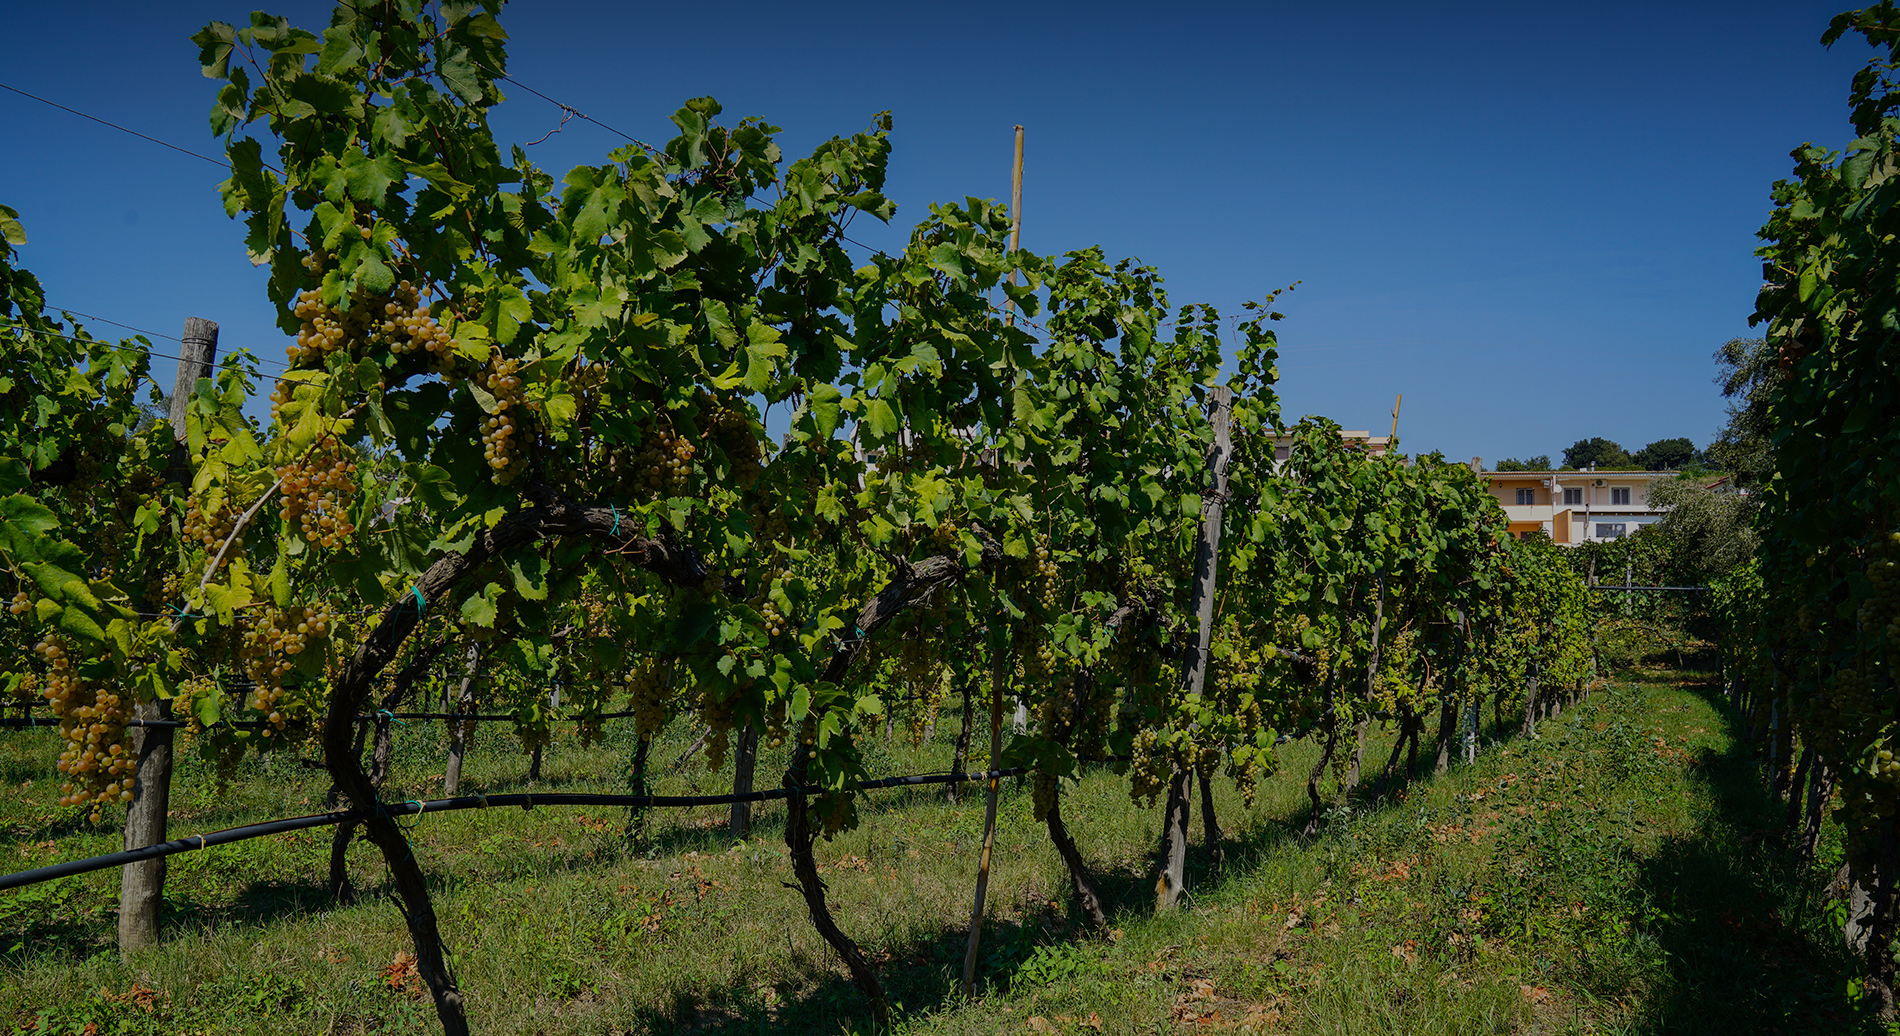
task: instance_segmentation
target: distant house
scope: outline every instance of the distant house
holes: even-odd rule
[[[1505,511],[1512,534],[1520,538],[1531,532],[1542,532],[1559,544],[1574,545],[1586,542],[1620,539],[1662,519],[1666,512],[1649,508],[1649,491],[1656,482],[1676,476],[1674,471],[1614,471],[1504,472],[1483,470],[1480,461],[1474,457],[1473,466],[1487,482],[1491,492]]]
[[[1365,430],[1341,430],[1340,435],[1341,439],[1347,446],[1356,448],[1373,457],[1383,456],[1388,452],[1391,442],[1390,436],[1376,436]],[[1274,435],[1276,469],[1278,464],[1289,459],[1291,446],[1294,438],[1291,434]]]

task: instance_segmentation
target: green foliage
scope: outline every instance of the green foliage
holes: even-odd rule
[[[1592,467],[1602,470],[1631,470],[1637,467],[1636,462],[1621,446],[1610,440],[1599,437],[1579,440],[1564,450],[1563,464],[1564,470],[1581,470]]]
[[[1749,692],[1763,735],[1783,743],[1792,733],[1839,777],[1848,861],[1881,889],[1894,889],[1895,815],[1900,809],[1900,766],[1893,763],[1900,640],[1900,428],[1890,417],[1900,408],[1900,208],[1900,179],[1900,90],[1895,90],[1900,8],[1885,2],[1835,17],[1823,43],[1859,32],[1882,53],[1854,76],[1849,100],[1856,137],[1839,153],[1808,143],[1794,151],[1794,175],[1774,185],[1775,210],[1761,232],[1764,281],[1751,322],[1766,325],[1762,344],[1734,341],[1722,351],[1726,394],[1738,399],[1729,437],[1753,479],[1765,455],[1774,468],[1762,488],[1760,568],[1738,567],[1723,581],[1717,604],[1730,626],[1732,677]],[[1888,946],[1897,933],[1890,901],[1882,903],[1867,955],[1874,983],[1892,989],[1896,971]],[[1766,720],[1791,715],[1793,728]]]
[[[1526,459],[1508,458],[1498,462],[1495,469],[1500,472],[1513,471],[1544,472],[1553,470],[1549,455],[1539,455]]]
[[[1673,438],[1652,442],[1631,456],[1636,467],[1649,471],[1679,471],[1698,460],[1700,453],[1689,438]]]
[[[1766,482],[1773,469],[1772,425],[1769,408],[1782,375],[1776,350],[1769,348],[1764,338],[1746,339],[1730,339],[1714,354],[1719,370],[1717,381],[1727,402],[1727,421],[1707,450],[1708,458],[1731,475],[1739,488],[1752,488]]]

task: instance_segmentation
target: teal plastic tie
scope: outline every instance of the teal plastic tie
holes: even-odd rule
[[[617,510],[617,506],[610,503],[610,509],[612,509],[614,517],[614,523],[613,528],[610,532],[610,537],[617,535],[618,529],[620,522],[620,517]]]
[[[426,602],[418,586],[412,586],[412,592],[417,603],[419,616],[423,615],[426,610]]]

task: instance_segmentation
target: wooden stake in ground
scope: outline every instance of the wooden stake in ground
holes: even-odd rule
[[[1197,538],[1191,608],[1197,619],[1197,633],[1188,653],[1182,687],[1191,700],[1203,692],[1210,651],[1220,541],[1228,488],[1227,470],[1232,450],[1230,435],[1231,389],[1217,385],[1211,392],[1213,439],[1206,461],[1211,483],[1201,498],[1201,528]],[[1185,889],[1185,863],[1193,767],[1177,763],[1169,789],[1162,836],[1161,857],[1162,869],[1156,883],[1156,910],[1165,911],[1175,909]]]
[[[962,978],[962,990],[965,997],[975,996],[975,974],[993,845],[1001,778],[993,776],[987,782],[985,825]],[[1006,678],[1009,650],[1007,631],[991,629],[992,673],[991,745],[988,770],[1000,769],[1002,693]],[[1014,128],[1014,154],[1012,173],[1010,251],[1018,250],[1020,240],[1024,127],[1017,124]],[[1015,316],[1013,301],[1005,299],[1006,322],[1013,327]],[[1015,285],[1015,273],[1013,269],[1008,276],[1009,285]],[[966,731],[969,725],[966,709]]]
[[[1014,128],[1014,153],[1010,213],[1012,221],[1009,249],[1014,252],[1019,249],[1022,220],[1021,207],[1024,142],[1024,127],[1017,124]],[[1006,324],[1013,326],[1015,318],[1015,308],[1013,300],[1005,299]],[[1008,284],[1013,287],[1016,283],[1016,271],[1012,269],[1007,276]]]
[[[1380,662],[1380,641],[1386,590],[1387,570],[1382,566],[1377,576],[1374,616],[1370,639],[1370,648],[1362,707],[1355,723],[1355,747],[1347,779],[1340,792],[1340,800],[1344,803],[1357,788],[1361,780],[1365,747],[1368,736]],[[1396,428],[1396,406],[1394,427]]]
[[[124,832],[124,849],[131,850],[166,841],[174,729],[166,726],[148,726],[134,730],[132,747],[138,761]],[[118,943],[122,953],[130,953],[155,943],[158,934],[166,860],[161,858],[128,865],[122,869]],[[183,330],[179,365],[170,402],[170,421],[181,450],[188,437],[186,419],[188,404],[199,378],[210,377],[216,352],[218,324],[201,318],[187,318]],[[140,702],[134,715],[147,722],[171,719],[168,701]],[[183,477],[189,482],[188,462]]]
[[[758,730],[749,723],[740,731],[735,752],[735,771],[732,789],[733,794],[737,795],[750,793],[753,789],[758,741]],[[734,840],[742,840],[749,837],[750,825],[750,804],[746,802],[736,802],[731,805],[729,817],[729,834]]]
[[[967,997],[975,996],[975,974],[993,845],[1001,779],[993,774],[999,768],[1001,749],[1002,695],[1009,663],[1008,636],[1005,631],[992,634],[992,693],[990,754],[987,768],[993,773],[988,780],[984,832],[962,978],[962,993]]]
[[[473,727],[472,721],[451,718],[449,722],[451,735],[448,758],[444,776],[444,793],[447,798],[459,795],[462,765],[466,739]],[[472,641],[468,647],[465,674],[458,691],[452,712],[459,714],[473,711],[474,699],[474,687],[479,667],[480,645]]]

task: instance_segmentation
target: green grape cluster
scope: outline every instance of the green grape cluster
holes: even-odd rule
[[[525,466],[520,441],[526,431],[519,361],[494,351],[487,365],[478,376],[485,389],[495,398],[496,412],[483,418],[482,439],[485,461],[493,471],[494,482],[507,485]]]
[[[1046,820],[1056,802],[1059,789],[1059,778],[1054,775],[1037,772],[1032,777],[1032,796],[1033,818],[1038,822]]]
[[[933,727],[940,715],[950,674],[945,670],[933,667],[920,681],[911,683],[916,695],[916,701],[907,716],[907,734],[913,746],[922,745],[927,731]]]
[[[1858,628],[1878,642],[1884,641],[1885,650],[1900,652],[1900,564],[1890,555],[1894,552],[1890,550],[1877,555],[1867,564],[1866,573],[1872,591],[1860,604],[1856,616]]]
[[[731,735],[735,722],[732,696],[717,694],[719,689],[709,684],[697,684],[697,694],[688,694],[687,700],[708,728],[709,734],[705,748],[708,769],[716,770],[723,766],[731,745]]]
[[[428,289],[418,289],[408,281],[403,281],[382,307],[384,319],[380,329],[392,352],[401,355],[422,352],[428,354],[432,369],[444,369],[448,367],[459,344],[430,312],[426,301]]]
[[[781,613],[776,603],[769,596],[759,607],[764,629],[769,638],[777,638],[795,629],[791,621]]]
[[[1033,638],[1033,642],[1016,652],[1023,686],[1033,692],[1049,693],[1057,678],[1058,659],[1055,648],[1047,636],[1039,634]]]
[[[131,799],[136,766],[125,724],[130,717],[131,701],[110,686],[84,680],[78,674],[70,643],[61,636],[48,636],[36,642],[32,649],[47,667],[40,690],[58,721],[63,746],[55,768],[68,779],[61,786],[60,806],[90,806],[92,819],[97,821],[104,804]]]
[[[1130,748],[1131,760],[1129,774],[1131,800],[1153,806],[1158,797],[1166,792],[1173,778],[1175,759],[1171,746],[1164,742],[1158,732],[1150,727],[1145,727],[1136,733]]]
[[[718,444],[729,459],[728,486],[742,490],[752,486],[757,482],[763,470],[761,445],[749,416],[733,407],[717,407],[702,422],[706,436]]]
[[[352,353],[357,347],[383,342],[398,356],[421,351],[429,356],[431,370],[447,370],[457,344],[431,314],[425,302],[428,292],[405,279],[389,292],[360,291],[343,307],[324,302],[321,291],[313,287],[299,292],[290,310],[301,322],[298,332],[286,350],[289,366],[321,366],[323,357],[338,352]],[[322,281],[329,256],[317,249],[306,255],[301,262],[314,282]],[[365,241],[371,237],[370,228],[359,228]]]
[[[1053,615],[1057,610],[1058,569],[1051,557],[1050,549],[1045,539],[1036,549],[1033,569],[1029,579],[1028,589],[1031,598],[1044,615]]]
[[[690,484],[696,447],[664,421],[656,421],[648,430],[640,449],[633,454],[627,467],[632,492],[638,498],[649,500],[684,494]]]
[[[624,685],[628,695],[628,710],[635,713],[634,719],[639,736],[646,737],[662,730],[671,717],[671,698],[666,664],[661,659],[647,659],[636,664],[625,674]]]
[[[236,528],[237,515],[227,498],[222,498],[214,511],[207,513],[202,500],[196,493],[188,499],[181,530],[185,538],[199,543],[214,557]],[[223,563],[228,564],[231,558],[228,553]]]
[[[315,717],[314,706],[285,684],[284,677],[297,667],[295,657],[309,650],[321,650],[330,638],[337,614],[329,603],[280,609],[267,604],[260,617],[247,623],[238,653],[254,686],[248,705],[270,725],[259,733],[267,738],[284,733],[292,723],[303,725]]]
[[[334,436],[326,436],[301,459],[277,468],[276,473],[283,483],[280,492],[282,520],[287,527],[297,529],[309,544],[329,548],[346,541],[356,531],[347,514],[350,500],[356,495],[356,465],[348,452]]]

